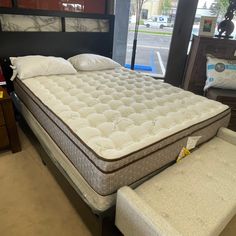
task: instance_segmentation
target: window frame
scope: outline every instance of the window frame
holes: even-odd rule
[[[198,0],[179,0],[178,4],[173,32],[171,42],[167,64],[166,73],[164,77],[164,81],[178,87],[182,86],[183,79],[186,63],[188,55],[187,56],[189,42],[191,37],[192,28],[198,4]]]
[[[153,78],[157,79],[161,79],[168,83],[178,87],[182,87],[183,78],[188,55],[188,48],[191,36],[192,28],[194,21],[199,0],[179,0],[178,3],[176,13],[174,26],[169,51],[165,75],[162,77],[158,77],[158,75],[150,74]],[[109,0],[115,4],[117,0]],[[116,16],[115,19],[119,21],[119,17]],[[114,46],[116,46],[116,42],[114,42]]]

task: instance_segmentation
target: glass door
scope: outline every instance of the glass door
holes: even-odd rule
[[[143,2],[140,17],[140,23],[138,33],[137,43],[137,47],[135,59],[134,70],[135,70],[150,74],[157,77],[164,77],[166,72],[166,67],[168,59],[169,51],[176,14],[177,4],[178,6],[178,0],[147,0]],[[126,59],[126,67],[129,68],[131,67],[131,63],[133,47],[133,42],[135,29],[136,15],[137,14],[136,5],[139,0],[131,0],[130,14],[129,21],[129,27],[127,48]]]

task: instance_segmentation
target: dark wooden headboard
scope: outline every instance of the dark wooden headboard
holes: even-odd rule
[[[183,87],[184,89],[195,93],[201,95],[204,93],[203,89],[205,85],[206,77],[206,70],[207,54],[210,54],[218,58],[225,59],[236,59],[235,53],[236,49],[236,40],[204,37],[194,36],[188,60],[186,67],[186,71],[184,79]]]
[[[86,53],[92,53],[106,56],[111,58],[113,49],[114,20],[114,16],[112,15],[86,14],[82,13],[60,12],[56,12],[40,10],[12,9],[6,8],[0,8],[0,14],[39,16],[49,16],[59,17],[61,21],[61,32],[31,32],[25,31],[21,32],[13,31],[11,32],[2,30],[0,26],[0,58],[2,69],[8,83],[11,75],[11,70],[9,70],[9,57],[14,56],[34,55],[57,56],[67,58],[77,54]],[[109,24],[107,32],[89,32],[85,31],[73,32],[66,32],[65,21],[66,18],[83,18],[99,20],[107,20]]]
[[[49,55],[54,56],[58,56],[66,58],[81,53],[93,53],[103,55],[108,57],[112,57],[112,41],[108,33],[76,32],[0,32],[0,57],[5,58],[11,56],[22,56],[31,54],[34,55],[38,54],[47,56]]]

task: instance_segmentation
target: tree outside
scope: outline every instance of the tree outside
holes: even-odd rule
[[[227,11],[227,9],[229,5],[229,0],[216,0],[215,2],[211,4],[210,9],[212,13],[213,14],[219,17],[220,18],[224,18],[224,16]]]
[[[134,34],[133,45],[132,53],[131,64],[131,69],[134,69],[136,54],[137,43],[138,33],[140,22],[142,8],[145,1],[148,1],[146,0],[134,0],[136,1],[132,1],[134,2],[135,10],[136,19],[135,26]]]
[[[160,13],[159,11],[160,15],[169,15],[171,10],[172,6],[171,0],[160,0],[159,5]]]
[[[143,3],[143,9],[148,10],[148,16],[149,18],[153,16],[154,15],[170,15],[173,8],[174,7],[175,9],[178,1],[176,0],[144,0]],[[139,1],[141,0],[131,0],[130,14],[130,16],[135,15],[136,15],[136,7]]]

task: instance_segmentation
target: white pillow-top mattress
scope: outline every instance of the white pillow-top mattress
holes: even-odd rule
[[[29,79],[23,81],[34,94],[59,117],[92,149],[100,156],[106,159],[115,159],[121,157],[151,144],[157,141],[195,124],[210,118],[227,109],[226,106],[216,102],[172,86],[159,80],[155,80],[148,76],[144,76],[124,69],[118,69],[104,72],[80,72],[75,75],[68,75],[44,77],[36,77]]]
[[[58,122],[63,122],[68,130],[64,133],[72,132],[73,138],[77,136],[79,143],[84,145],[81,149],[95,166],[103,177],[108,172],[110,182],[114,181],[114,172],[123,177],[122,167],[128,167],[131,163],[135,162],[143,156],[147,156],[155,151],[179,140],[187,137],[196,134],[202,136],[200,143],[206,141],[214,136],[220,126],[227,126],[230,114],[229,108],[222,104],[191,93],[139,73],[122,68],[117,68],[113,70],[82,72],[72,75],[42,76],[16,81],[28,95],[33,96],[36,104],[43,104],[48,113],[57,117],[57,127],[63,127]],[[137,178],[125,178],[118,185],[129,184]],[[145,170],[138,178],[154,171],[144,166]],[[211,128],[211,132],[199,133],[204,128]],[[109,191],[97,191],[106,194],[117,189],[112,187]],[[133,166],[131,173],[138,171]],[[78,157],[74,164],[79,165]],[[175,152],[173,156],[180,151],[175,148]],[[88,170],[83,176],[89,176]],[[153,161],[158,161],[152,155]],[[19,97],[23,97],[20,91]],[[36,109],[34,104],[32,110]],[[99,185],[97,182],[92,185]]]

